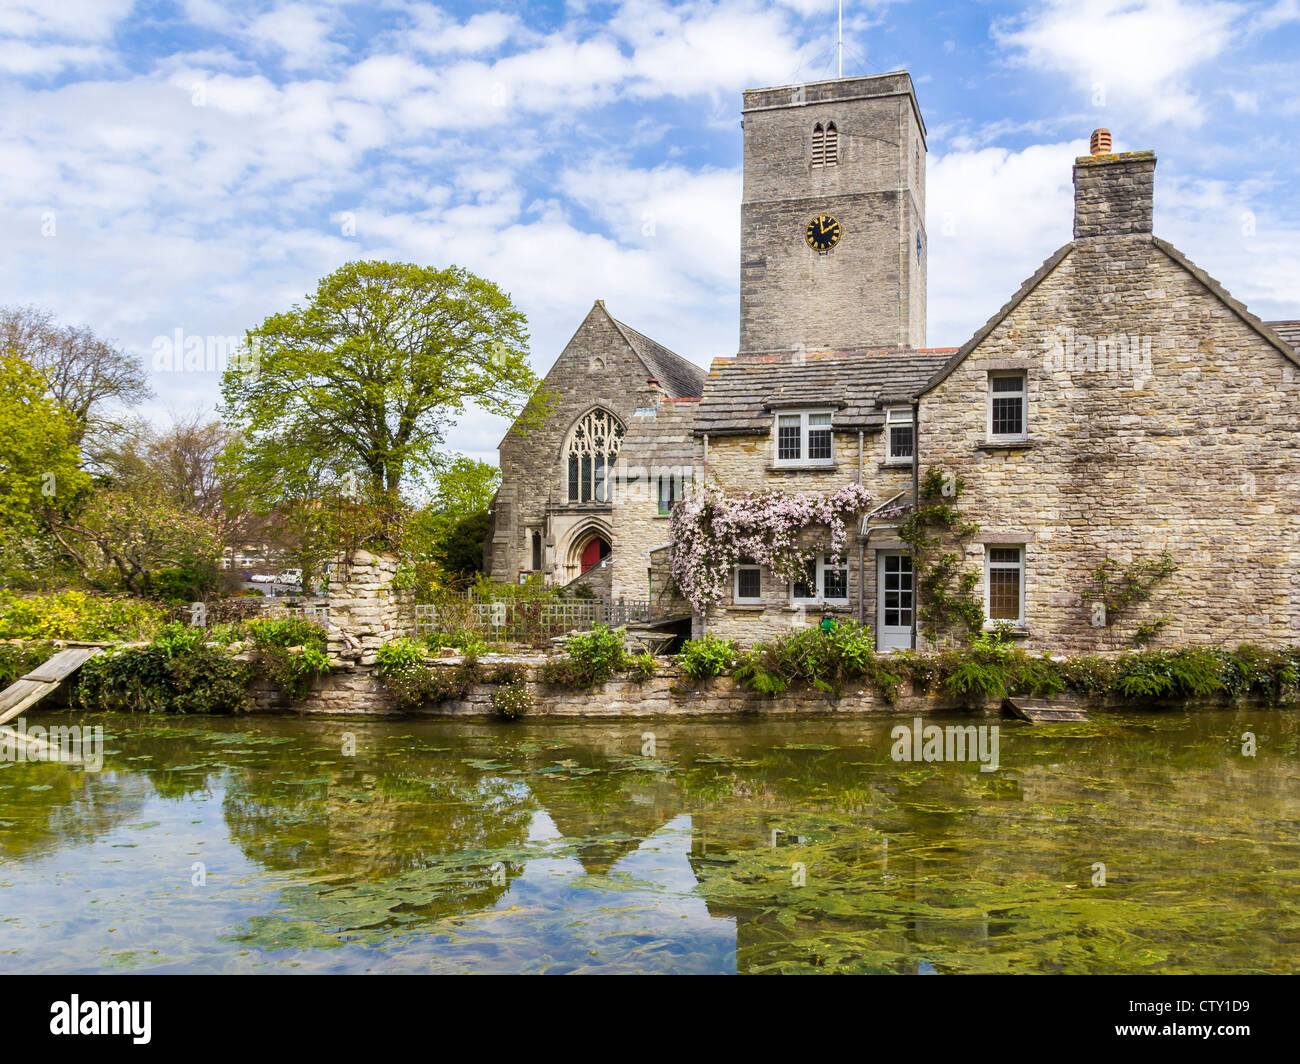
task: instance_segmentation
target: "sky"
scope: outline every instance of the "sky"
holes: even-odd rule
[[[544,374],[597,298],[618,318],[702,366],[737,347],[742,90],[835,76],[836,0],[432,3],[312,0],[0,0],[0,215],[7,240],[0,262],[0,305],[34,304],[118,342],[143,360],[158,397],[138,411],[156,421],[219,410],[219,373],[154,370],[158,338],[235,336],[307,297],[321,276],[359,257],[465,267],[501,285],[528,317],[534,369]],[[929,346],[960,346],[1072,232],[1071,164],[1097,126],[1112,129],[1116,151],[1154,149],[1158,155],[1155,228],[1265,319],[1300,318],[1300,0],[1044,0],[1035,4],[845,0],[844,75],[909,70],[928,129]],[[448,438],[453,449],[494,463],[505,421],[471,409]]]

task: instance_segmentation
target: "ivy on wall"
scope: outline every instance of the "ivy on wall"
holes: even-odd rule
[[[1092,585],[1089,599],[1091,623],[1096,627],[1111,627],[1134,607],[1149,600],[1156,586],[1177,571],[1178,566],[1171,551],[1164,550],[1157,557],[1136,560],[1130,565],[1121,569],[1119,562],[1107,556],[1092,573]],[[1134,640],[1139,643],[1147,641],[1169,622],[1167,617],[1159,617],[1138,623],[1134,633]]]
[[[957,504],[965,486],[964,478],[931,466],[920,480],[918,503],[899,530],[899,537],[911,550],[918,596],[918,628],[932,644],[944,636],[952,635],[968,641],[983,629],[985,613],[976,591],[981,575],[964,567],[964,543],[979,531],[978,525],[966,520]]]

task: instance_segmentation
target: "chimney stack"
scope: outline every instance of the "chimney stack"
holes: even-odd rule
[[[1077,158],[1073,170],[1075,193],[1074,236],[1076,240],[1147,233],[1152,232],[1155,155],[1152,151],[1113,154],[1110,130],[1097,128],[1090,137],[1091,155]]]

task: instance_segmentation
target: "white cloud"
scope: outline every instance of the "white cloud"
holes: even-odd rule
[[[116,27],[131,11],[135,0],[5,0],[0,5],[0,34],[24,38],[41,38],[54,37],[80,41],[99,41],[110,37]]]
[[[1153,123],[1168,122],[1196,127],[1204,121],[1202,101],[1188,82],[1191,71],[1224,52],[1233,41],[1236,25],[1245,10],[1239,5],[1218,0],[1051,0],[1020,21],[995,24],[994,38],[1013,53],[1012,62],[1050,74],[1062,74],[1074,82],[1083,105],[1099,94],[1106,106]]]
[[[1031,146],[1018,152],[997,148],[951,152],[930,158],[927,171],[927,233],[929,245],[927,342],[931,346],[959,346],[1011,296],[1049,254],[1071,239],[1073,219],[1072,163],[1087,147],[1078,142]]]

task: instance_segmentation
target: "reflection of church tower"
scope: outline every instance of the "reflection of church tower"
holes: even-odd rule
[[[745,92],[744,96],[744,187],[742,204],[740,354],[796,350],[818,351],[873,347],[924,347],[926,313],[925,132],[909,74],[901,72]]]

